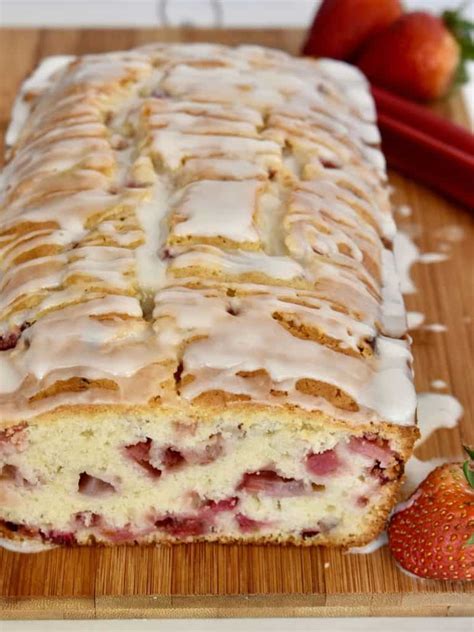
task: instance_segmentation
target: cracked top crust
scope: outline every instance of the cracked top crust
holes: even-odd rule
[[[53,411],[60,406],[118,404],[126,406],[253,405],[306,409],[341,421],[413,425],[415,404],[405,315],[390,245],[395,233],[373,104],[364,78],[355,68],[329,60],[297,59],[279,51],[250,46],[232,47],[200,45],[157,45],[126,52],[45,61],[25,84],[18,98],[7,140],[11,145],[1,184],[0,235],[0,424]]]

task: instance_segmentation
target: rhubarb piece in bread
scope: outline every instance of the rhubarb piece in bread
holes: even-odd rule
[[[281,52],[250,46],[158,45],[128,52],[66,59],[32,77],[20,96],[3,177],[0,219],[0,522],[2,534],[12,540],[65,544],[105,544],[200,540],[361,546],[379,533],[395,500],[417,432],[414,422],[415,402],[405,316],[390,246],[395,233],[373,105],[363,76],[355,69],[339,62],[293,58]]]

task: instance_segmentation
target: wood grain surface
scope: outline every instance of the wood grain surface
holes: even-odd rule
[[[285,547],[199,544],[170,547],[61,549],[34,555],[22,555],[0,550],[0,618],[209,617],[251,616],[474,615],[474,584],[414,580],[397,569],[386,547],[370,555],[353,555],[330,549]],[[461,440],[474,442],[473,335],[474,289],[474,216],[414,183],[391,172],[395,203],[409,203],[414,214],[400,223],[411,230],[423,252],[439,249],[439,230],[456,224],[464,229],[464,240],[454,244],[448,262],[415,266],[413,275],[419,292],[407,299],[408,308],[426,313],[426,322],[444,323],[448,330],[442,334],[421,330],[413,332],[417,391],[429,391],[432,379],[446,380],[449,391],[463,403],[465,413],[458,429],[437,431],[416,454],[421,458],[460,455]],[[50,54],[97,52],[120,49],[155,41],[217,41],[229,44],[249,42],[282,48],[297,54],[303,34],[296,30],[182,30],[0,30],[0,126],[5,129],[13,99],[22,79],[32,70],[40,58]],[[444,114],[463,124],[467,121],[461,98],[456,95],[436,107]]]

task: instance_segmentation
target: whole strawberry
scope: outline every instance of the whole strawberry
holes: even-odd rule
[[[450,580],[474,580],[474,473],[471,460],[464,463],[445,464],[433,470],[417,489],[401,510],[394,514],[388,528],[389,544],[392,554],[402,568],[422,578]],[[465,448],[471,459],[474,458],[474,450]]]
[[[402,8],[400,0],[324,0],[316,14],[302,53],[306,55],[330,57],[347,60],[352,59],[363,43],[369,38],[388,26],[402,14]]]
[[[441,17],[420,11],[403,15],[386,29],[368,40],[357,60],[357,64],[373,83],[380,85],[413,99],[426,101],[442,97],[448,92],[455,78],[464,79],[464,61],[474,57],[474,45],[472,39],[472,24],[466,21],[456,12],[447,12]]]

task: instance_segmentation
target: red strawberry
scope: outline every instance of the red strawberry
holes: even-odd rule
[[[73,546],[76,542],[75,538],[74,533],[57,530],[51,530],[48,534],[46,539],[55,544],[62,546]]]
[[[352,451],[366,457],[372,461],[378,461],[383,467],[387,467],[394,455],[390,448],[387,440],[377,438],[373,438],[369,436],[363,437],[356,437],[352,436],[349,441],[348,448]]]
[[[254,520],[248,517],[241,513],[237,513],[235,517],[240,529],[244,533],[250,533],[258,530],[262,527],[266,526],[265,522],[259,521]]]
[[[207,531],[209,526],[206,521],[198,517],[172,517],[170,516],[155,522],[155,526],[173,536],[179,538],[185,538],[189,536],[197,536],[205,534]]]
[[[79,478],[78,489],[81,494],[94,497],[101,497],[116,492],[115,487],[110,483],[99,478],[92,476],[85,472],[82,472]]]
[[[168,447],[164,452],[161,458],[164,465],[167,469],[176,469],[180,466],[185,464],[186,459],[185,458],[180,451],[170,447]]]
[[[331,476],[339,469],[342,464],[335,450],[333,449],[318,453],[310,453],[306,461],[306,467],[311,473],[317,476]]]
[[[152,478],[159,478],[161,475],[161,470],[153,466],[150,461],[150,451],[151,451],[153,442],[151,438],[146,438],[146,440],[125,447],[126,454],[146,471]]]
[[[304,494],[306,490],[303,481],[290,478],[285,478],[280,476],[275,472],[271,470],[260,470],[253,472],[245,473],[237,489],[245,491],[252,494],[262,494],[277,497],[284,497],[299,496]]]
[[[323,0],[320,8],[315,17],[302,53],[313,56],[324,56],[347,60],[353,58],[365,41],[394,22],[402,13],[402,7],[399,0]]]
[[[236,507],[239,502],[239,498],[234,496],[217,501],[213,500],[206,500],[204,504],[205,508],[210,510],[212,514],[213,513],[218,513],[224,511],[232,511]]]
[[[462,56],[469,57],[472,53],[468,23],[461,20],[457,20],[466,26],[459,43],[450,31],[442,18],[422,11],[404,15],[382,32],[376,35],[368,41],[357,61],[358,65],[371,81],[408,97],[420,100],[429,100],[439,98],[447,93],[462,62]]]
[[[432,579],[457,580],[474,580],[474,473],[472,461],[467,461],[463,464],[459,463],[442,465],[431,472],[401,509],[393,515],[388,529],[389,543],[392,555],[403,568],[420,577]],[[474,450],[466,450],[471,458],[474,458]]]

